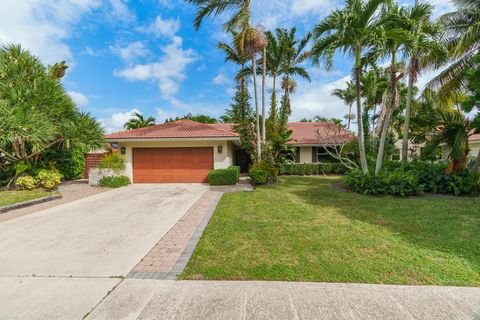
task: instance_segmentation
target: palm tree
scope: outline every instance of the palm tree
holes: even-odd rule
[[[355,63],[354,67],[357,110],[358,140],[360,159],[362,169],[365,174],[369,172],[366,156],[364,140],[363,123],[360,119],[362,119],[362,106],[361,99],[360,80],[362,72],[362,53],[378,43],[380,38],[380,33],[376,24],[378,17],[378,10],[385,2],[385,0],[348,0],[345,7],[334,11],[314,28],[313,35],[315,42],[312,49],[312,55],[315,64],[319,64],[322,58],[325,62],[326,69],[331,69],[334,52],[339,51],[345,53],[349,53],[355,57]]]
[[[457,10],[446,14],[440,17],[439,22],[446,28],[445,32],[444,41],[449,53],[452,62],[449,67],[438,75],[427,84],[427,88],[440,88],[440,96],[446,96],[463,92],[467,84],[466,73],[469,69],[475,67],[474,57],[479,52],[480,44],[480,1],[474,0],[451,0]]]
[[[347,129],[350,130],[350,126],[351,120],[355,118],[353,117],[352,116],[352,111],[351,113],[352,106],[355,101],[355,87],[353,82],[348,80],[347,84],[347,88],[343,89],[335,89],[332,94],[333,95],[339,98],[348,106],[349,110],[347,115],[346,116],[347,121],[348,121],[347,125]]]
[[[419,74],[425,66],[435,66],[437,67],[446,62],[447,58],[447,51],[440,40],[441,32],[438,24],[431,22],[432,6],[428,4],[417,5],[404,11],[406,19],[403,20],[406,24],[405,28],[409,31],[410,42],[406,49],[406,54],[410,56],[410,61],[408,67],[408,89],[405,116],[405,121],[403,129],[402,158],[404,162],[408,162],[409,137],[411,108],[414,95],[413,90]]]
[[[261,138],[259,118],[259,114],[256,72],[256,54],[259,49],[263,49],[264,45],[260,32],[250,26],[250,0],[186,0],[190,3],[197,5],[198,9],[194,22],[195,29],[198,30],[204,18],[213,15],[214,18],[225,11],[234,10],[233,14],[230,18],[223,26],[229,31],[235,30],[236,34],[234,40],[234,44],[236,48],[241,55],[251,58],[254,84],[254,95],[256,111],[257,151],[257,158],[261,159]]]
[[[150,116],[151,117],[146,118],[141,114],[136,112],[132,115],[134,116],[126,122],[123,127],[128,130],[143,128],[149,126],[155,125],[155,118]]]

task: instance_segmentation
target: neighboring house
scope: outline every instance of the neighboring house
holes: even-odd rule
[[[235,164],[244,167],[248,157],[241,148],[239,135],[233,129],[233,124],[205,124],[187,120],[179,120],[179,121],[156,125],[143,128],[119,132],[105,135],[107,142],[118,144],[119,151],[126,157],[126,175],[135,183],[208,182],[208,170],[226,168]],[[289,128],[293,131],[292,138],[289,144],[297,147],[297,162],[307,163],[321,161],[325,157],[321,150],[325,143],[330,144],[337,141],[352,140],[353,136],[343,129],[338,128],[334,123],[322,123],[294,122],[289,124]]]
[[[480,149],[480,134],[474,134],[469,137],[469,146],[470,150],[469,155],[470,158],[476,158]],[[443,160],[447,158],[450,152],[450,148],[446,145],[442,145],[441,148],[442,156]]]

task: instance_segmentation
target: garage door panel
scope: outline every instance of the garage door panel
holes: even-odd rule
[[[208,182],[208,171],[213,169],[213,147],[193,147],[191,148],[133,148],[133,174],[135,183],[169,183]]]

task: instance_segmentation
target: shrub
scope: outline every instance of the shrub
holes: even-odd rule
[[[130,180],[128,177],[124,176],[105,176],[100,179],[99,184],[102,187],[117,188],[130,184]]]
[[[58,172],[58,170],[53,169],[51,170],[40,170],[37,175],[37,179],[39,186],[49,190],[54,189],[57,185],[61,183],[62,176],[60,172]]]
[[[28,175],[26,176],[22,176],[18,178],[17,177],[16,184],[17,188],[23,190],[31,190],[35,188],[37,184],[37,183],[34,177]]]
[[[237,172],[237,182],[239,181],[241,168],[239,167],[241,166],[231,166],[227,168],[233,170]]]
[[[78,179],[82,178],[85,164],[85,157],[88,152],[88,148],[81,146],[73,146],[75,147],[56,149],[58,148],[53,148],[48,150],[46,154],[42,156],[42,160],[48,164],[43,166],[38,167],[40,168],[47,169],[51,166],[50,163],[54,165],[63,176],[64,180],[69,180]]]
[[[218,169],[210,170],[208,174],[208,176],[209,184],[212,185],[216,186],[223,185],[235,185],[237,182],[238,178],[238,174],[236,170],[228,168],[229,169]]]
[[[268,179],[268,172],[265,170],[261,168],[255,167],[252,166],[249,171],[249,176],[251,180],[252,184],[257,185],[262,185],[267,183]]]
[[[260,161],[258,161],[253,163],[250,169],[252,169],[252,168],[264,170],[265,171],[267,176],[267,180],[265,183],[269,182],[273,183],[277,181],[279,172],[279,170],[275,165],[271,159],[264,159]]]
[[[98,164],[97,167],[101,169],[107,169],[124,170],[125,168],[125,161],[124,157],[117,152],[113,152],[104,157]]]
[[[348,173],[349,169],[340,163],[286,163],[279,166],[279,171],[280,175],[318,175],[339,174],[343,174]]]

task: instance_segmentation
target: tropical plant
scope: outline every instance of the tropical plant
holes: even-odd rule
[[[98,168],[103,169],[125,170],[125,158],[118,152],[112,152],[104,157],[97,165]]]
[[[405,121],[403,129],[402,154],[402,159],[404,162],[408,161],[410,122],[412,104],[414,97],[414,87],[419,75],[425,67],[437,67],[446,62],[448,52],[441,42],[442,33],[439,24],[431,22],[431,18],[433,6],[427,4],[418,4],[411,8],[407,8],[403,10],[406,19],[402,19],[408,32],[409,40],[409,45],[405,47],[405,52],[410,58],[408,69],[408,89],[405,114]]]
[[[192,113],[188,113],[185,115],[180,117],[170,118],[165,119],[165,123],[173,122],[181,120],[190,120],[201,123],[207,124],[218,123],[218,121],[216,118],[206,115],[200,115],[202,114],[196,115],[192,115]]]
[[[28,51],[17,45],[9,45],[0,48],[0,170],[14,178],[17,165],[21,163],[35,163],[47,149],[75,146],[84,146],[89,149],[100,148],[104,143],[102,127],[90,114],[79,111],[58,80],[62,73],[50,71],[36,58]],[[62,67],[63,71],[67,68]]]
[[[142,128],[150,126],[155,125],[155,118],[151,116],[147,118],[146,118],[141,114],[137,112],[133,112],[133,117],[126,122],[123,126],[125,129],[129,130]]]
[[[318,65],[322,59],[327,69],[332,69],[333,54],[337,51],[348,53],[354,56],[355,60],[354,68],[357,110],[358,141],[361,167],[364,173],[369,173],[365,150],[363,123],[361,120],[363,111],[361,100],[360,82],[362,71],[362,54],[374,46],[383,42],[382,34],[376,24],[378,17],[378,11],[384,4],[386,0],[348,0],[343,8],[335,10],[320,23],[316,25],[313,31],[314,44],[312,50],[312,55],[314,63]]]
[[[61,179],[63,178],[62,174],[57,170],[53,168],[54,169],[48,170],[43,169],[38,172],[36,180],[38,183],[38,185],[46,189],[51,190],[61,183]]]
[[[355,87],[353,82],[352,81],[348,81],[347,83],[347,87],[344,89],[335,89],[332,94],[340,99],[348,106],[348,110],[349,110],[346,116],[345,117],[347,120],[347,130],[350,130],[350,124],[352,119],[355,119],[355,117],[352,113],[351,108],[352,110],[352,106],[355,101]]]

